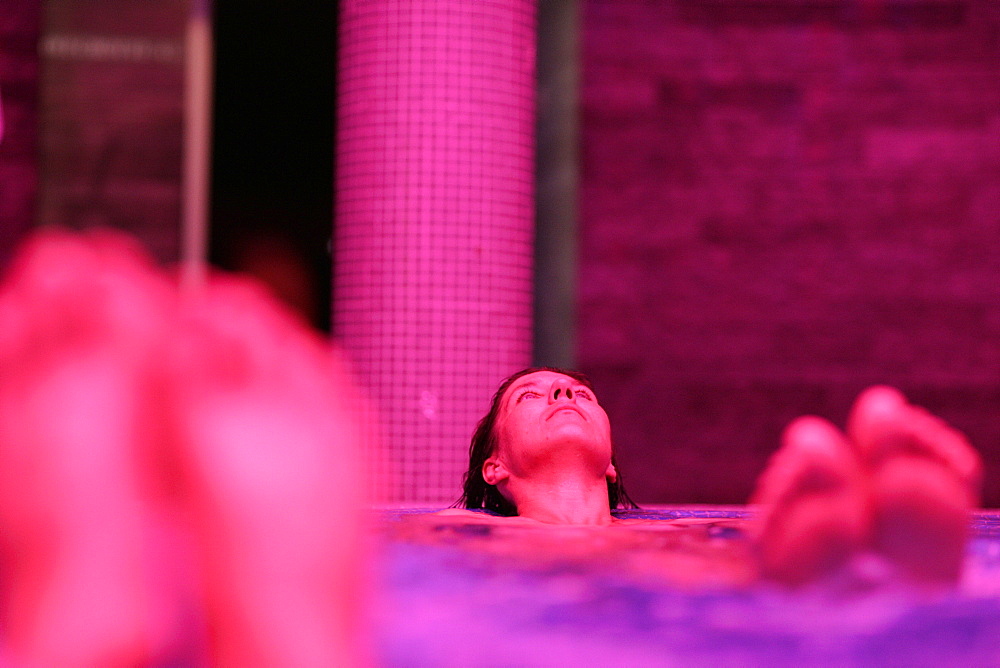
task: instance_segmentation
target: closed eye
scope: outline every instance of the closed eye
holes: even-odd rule
[[[528,398],[536,398],[541,396],[540,393],[533,390],[525,390],[519,394],[517,398],[516,403],[520,403],[523,399]]]
[[[584,389],[578,389],[575,391],[578,396],[585,398],[589,400],[593,400],[594,398],[592,394],[588,391]]]

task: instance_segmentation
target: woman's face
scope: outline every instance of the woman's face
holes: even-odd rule
[[[582,383],[561,373],[549,371],[538,371],[518,378],[507,390],[501,400],[496,427],[498,444],[494,457],[500,457],[510,472],[523,476],[530,473],[531,468],[556,453],[570,447],[580,460],[609,471],[608,475],[613,475],[610,463],[612,452],[609,420],[592,390]]]

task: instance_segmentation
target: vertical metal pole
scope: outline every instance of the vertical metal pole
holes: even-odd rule
[[[539,5],[538,26],[538,108],[537,118],[535,279],[534,326],[534,363],[538,365],[571,368],[575,365],[575,313],[577,246],[578,122],[577,99],[579,72],[578,36],[579,16],[577,0],[546,0]]]
[[[211,170],[211,134],[213,69],[214,65],[211,18],[211,4],[209,0],[194,0],[185,35],[184,136],[183,141],[182,228],[181,279],[182,292],[189,294],[203,286],[206,276],[210,176]]]

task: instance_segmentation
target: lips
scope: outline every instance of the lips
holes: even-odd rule
[[[586,415],[578,408],[576,406],[569,404],[565,404],[567,405],[560,406],[550,412],[548,416],[545,418],[546,420],[550,419],[557,414],[564,411],[569,411],[573,412],[577,414],[586,420],[588,419]]]

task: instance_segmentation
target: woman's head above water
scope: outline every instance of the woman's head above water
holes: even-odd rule
[[[503,381],[494,396],[489,411],[478,424],[471,441],[469,468],[465,476],[463,497],[458,503],[469,509],[486,509],[510,516],[519,515],[517,499],[537,490],[552,489],[554,494],[592,483],[599,486],[602,495],[606,486],[608,509],[635,507],[625,492],[614,462],[608,418],[598,402],[591,383],[585,375],[575,371],[546,367],[538,367],[521,370]]]

